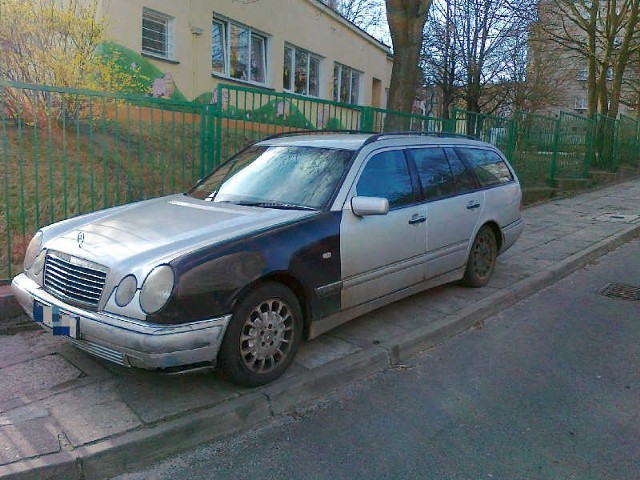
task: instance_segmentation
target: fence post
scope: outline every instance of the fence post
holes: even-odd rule
[[[507,121],[507,144],[506,155],[509,161],[513,163],[514,161],[516,147],[517,127],[517,121],[515,116]]]
[[[619,146],[620,138],[620,129],[621,123],[618,119],[614,119],[613,146],[611,165],[611,172],[617,172],[618,157],[620,149],[620,144]]]
[[[216,93],[215,121],[216,125],[215,126],[214,164],[217,168],[222,162],[222,120],[224,107],[222,89],[222,84],[217,84]]]
[[[450,117],[447,125],[447,129],[448,133],[456,133],[456,125],[457,113],[457,109],[458,108],[454,107],[451,110]]]
[[[373,132],[373,109],[369,106],[364,106],[361,111],[360,126],[360,130],[367,132]]]
[[[556,124],[555,126],[553,147],[551,167],[550,177],[549,180],[550,186],[554,185],[557,169],[557,163],[559,144],[560,137],[561,131],[561,120],[559,116],[556,120]]]

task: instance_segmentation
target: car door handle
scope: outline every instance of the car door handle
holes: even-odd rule
[[[467,208],[469,210],[480,208],[480,203],[476,201],[470,201],[467,205],[466,209]]]
[[[411,219],[407,222],[412,225],[426,222],[426,216],[416,214],[411,217]]]

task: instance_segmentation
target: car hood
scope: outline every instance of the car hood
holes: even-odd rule
[[[287,210],[242,206],[226,203],[211,203],[181,195],[173,195],[100,212],[68,223],[65,230],[46,240],[45,247],[87,259],[117,270],[145,269],[145,265],[156,265],[161,262],[165,262],[193,250],[291,222],[318,213],[304,210]]]

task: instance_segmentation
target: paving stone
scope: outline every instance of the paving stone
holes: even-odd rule
[[[409,332],[433,323],[443,318],[446,314],[432,309],[428,307],[428,302],[424,301],[412,306],[408,303],[407,308],[397,311],[395,315],[395,324],[403,328]]]
[[[395,323],[392,309],[388,307],[383,308],[357,318],[331,331],[331,336],[361,347],[367,347],[391,337],[399,334],[406,333],[405,329]]]
[[[41,390],[50,389],[55,386],[80,377],[83,373],[56,353],[0,369],[0,403],[18,396],[27,402],[31,395]]]
[[[31,420],[48,417],[49,415],[48,411],[40,405],[34,404],[36,405],[28,405],[20,407],[1,413],[0,414],[0,426],[12,425]]]
[[[126,404],[143,422],[148,423],[171,417],[187,411],[217,404],[238,396],[241,392],[238,388],[226,382],[220,381],[219,377],[211,373],[195,373],[178,376],[169,376],[153,372],[130,370],[128,375],[123,375],[112,387]]]
[[[21,460],[57,452],[60,451],[60,443],[55,430],[51,428],[51,424],[39,418],[12,424],[0,426],[0,465],[4,465]]]
[[[340,358],[343,358],[362,349],[358,346],[338,338],[328,335],[323,335],[304,344],[297,353],[295,363],[299,364],[308,369],[312,369],[331,362]]]
[[[62,427],[67,437],[75,447],[138,427],[142,424],[135,414],[117,394],[110,383],[90,385],[47,398],[43,403]]]

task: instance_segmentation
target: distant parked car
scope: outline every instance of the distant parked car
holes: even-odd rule
[[[208,368],[217,364],[237,383],[254,387],[276,379],[289,367],[303,338],[313,338],[357,316],[430,287],[462,279],[468,286],[481,287],[491,279],[497,255],[512,246],[523,230],[520,183],[503,155],[492,145],[462,137],[407,133],[403,134],[313,134],[280,136],[261,141],[236,155],[187,192],[99,211],[50,225],[37,232],[26,251],[23,273],[13,279],[13,290],[22,307],[36,321],[91,354],[124,366],[169,370]]]

